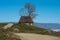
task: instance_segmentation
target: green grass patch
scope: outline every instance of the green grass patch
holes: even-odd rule
[[[8,24],[6,23],[0,23],[0,27],[3,27]]]

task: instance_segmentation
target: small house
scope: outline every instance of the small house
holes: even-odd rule
[[[21,16],[19,23],[24,23],[30,25],[34,24],[33,23],[33,22],[30,16]]]

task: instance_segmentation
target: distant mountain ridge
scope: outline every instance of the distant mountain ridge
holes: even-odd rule
[[[39,27],[51,30],[55,31],[59,31],[60,33],[60,24],[56,23],[35,23],[32,25]]]
[[[0,22],[1,23],[8,23],[17,24],[19,22]]]

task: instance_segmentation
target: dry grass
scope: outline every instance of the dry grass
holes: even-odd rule
[[[0,40],[20,40],[22,39],[18,38],[19,37],[15,35],[11,32],[7,30],[0,28]]]

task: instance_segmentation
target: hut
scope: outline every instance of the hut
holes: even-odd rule
[[[30,25],[34,24],[33,23],[33,22],[30,16],[21,16],[19,23],[21,24],[24,23]]]

